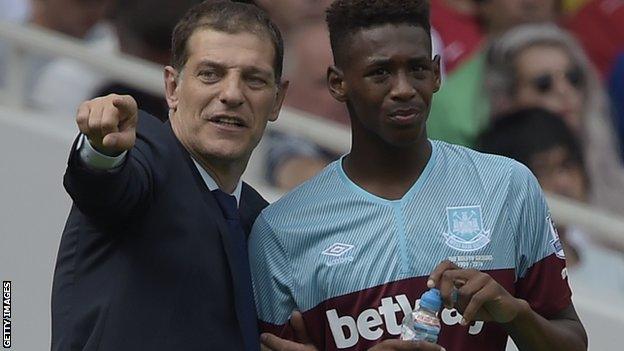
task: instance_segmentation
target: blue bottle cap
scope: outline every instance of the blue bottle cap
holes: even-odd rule
[[[442,306],[442,301],[440,292],[437,288],[433,288],[425,292],[421,297],[420,302],[420,306],[427,309],[438,312]]]

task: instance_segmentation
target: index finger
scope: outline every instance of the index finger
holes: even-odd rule
[[[136,101],[131,96],[127,95],[121,95],[115,96],[112,101],[113,105],[119,110],[121,115],[126,118],[136,115],[138,111],[138,107]]]
[[[431,289],[437,286],[437,285],[441,280],[441,278],[445,271],[450,270],[462,269],[454,263],[446,259],[436,266],[430,275],[427,282],[427,287]]]

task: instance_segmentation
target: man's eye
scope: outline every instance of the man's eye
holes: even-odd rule
[[[247,80],[249,85],[252,87],[256,88],[260,88],[265,86],[267,85],[267,81],[265,79],[257,77],[249,77]]]
[[[379,68],[374,70],[368,75],[372,76],[377,77],[388,75],[390,73],[387,69],[383,68]]]
[[[216,72],[212,71],[201,71],[200,70],[199,75],[201,78],[203,80],[211,82],[217,81],[219,79],[219,75]]]
[[[412,67],[412,71],[418,73],[422,73],[428,70],[428,67],[424,65],[416,65]]]

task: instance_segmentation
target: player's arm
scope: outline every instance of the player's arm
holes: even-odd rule
[[[513,321],[503,325],[520,350],[568,350],[572,351],[579,350],[587,350],[588,343],[587,336],[584,329],[572,304],[553,316],[549,320],[543,317],[531,309],[528,303],[525,300],[523,304],[524,307]]]
[[[107,222],[121,220],[130,215],[146,197],[150,187],[150,171],[149,163],[139,151],[135,151],[136,129],[138,122],[138,107],[133,97],[112,94],[85,102],[79,108],[75,119],[82,136],[78,138],[82,143],[78,142],[71,153],[64,179],[65,188],[80,210],[94,219]],[[102,157],[123,158],[120,164],[111,168],[97,167],[90,163],[91,158],[85,158],[85,150],[87,142],[91,153],[96,152]]]
[[[444,261],[435,268],[429,278],[428,287],[437,286],[440,290],[445,306],[449,308],[455,308],[462,314],[463,318],[460,324],[467,326],[473,321],[498,322],[510,335],[520,350],[579,351],[587,349],[587,336],[572,304],[548,318],[542,316],[531,308],[530,304],[525,300],[513,296],[490,276],[486,273],[471,269],[463,269],[449,261]]]

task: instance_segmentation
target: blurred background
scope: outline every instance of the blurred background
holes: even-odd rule
[[[431,0],[433,49],[443,62],[443,87],[435,97],[428,123],[429,137],[513,158],[530,167],[546,192],[565,247],[573,298],[590,337],[590,350],[621,350],[624,321],[624,111],[624,0]],[[60,184],[70,146],[77,133],[74,119],[77,106],[86,99],[112,92],[134,95],[141,108],[166,121],[167,113],[161,68],[169,62],[170,34],[179,17],[199,0],[0,0],[0,279],[13,281],[13,350],[49,350],[51,280],[61,233],[71,202]],[[324,11],[332,0],[247,0],[265,9],[283,31],[286,43],[285,76],[291,83],[284,110],[255,153],[244,179],[255,187],[272,202],[348,151],[350,143],[349,121],[345,108],[330,97],[325,84],[326,67],[332,63],[328,34],[324,24]]]

